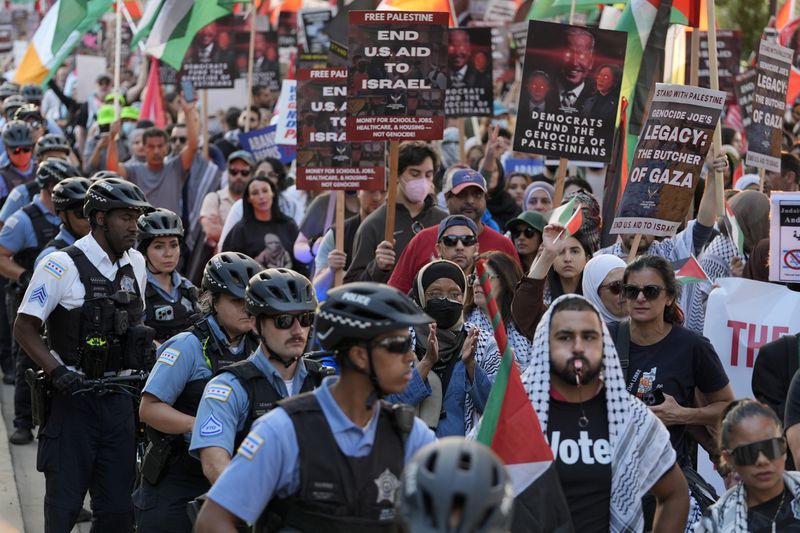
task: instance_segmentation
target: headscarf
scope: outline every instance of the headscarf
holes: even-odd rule
[[[605,307],[599,294],[599,288],[605,278],[613,270],[619,268],[625,268],[626,264],[622,259],[616,256],[607,254],[603,254],[590,259],[586,264],[583,271],[582,286],[582,294],[588,300],[597,308],[603,321],[607,325],[618,322],[626,318],[616,316]]]
[[[462,292],[466,292],[466,278],[460,267],[455,263],[449,260],[439,259],[428,263],[418,272],[413,281],[410,293],[411,298],[423,309],[426,307],[425,290],[434,282],[439,279],[446,278],[452,279],[462,290]],[[463,312],[461,318],[448,331],[456,334],[463,329]],[[439,337],[440,343],[440,352],[442,347],[441,342],[443,340],[449,344],[446,338]],[[443,331],[441,328],[437,328],[437,332]]]
[[[525,191],[524,195],[524,199],[522,207],[523,210],[528,210],[528,203],[533,193],[538,190],[542,190],[546,192],[552,202],[555,194],[555,190],[553,186],[549,183],[544,181],[535,181],[528,186]]]
[[[769,237],[770,220],[769,216],[770,206],[769,198],[762,192],[751,190],[746,190],[735,195],[730,202],[730,206],[744,235],[744,250],[748,255],[760,240]]]
[[[614,342],[606,326],[602,323],[603,337],[603,378],[606,394],[612,464],[612,473],[610,507],[610,532],[630,532],[643,530],[644,522],[641,499],[660,478],[675,465],[676,454],[671,445],[668,431],[644,403],[628,393]],[[548,421],[551,384],[549,335],[553,311],[561,301],[584,297],[571,294],[558,298],[547,310],[536,329],[533,341],[531,363],[521,378],[528,396],[540,420],[542,431],[546,434]]]
[[[586,242],[590,248],[590,256],[599,250],[601,241],[602,218],[599,204],[594,196],[581,190],[580,189],[561,201],[563,205],[575,197],[576,202],[581,204],[583,219],[579,232],[578,233],[584,237],[578,237],[582,242]]]
[[[734,189],[741,191],[746,190],[748,186],[754,185],[758,185],[760,182],[760,177],[756,174],[745,174],[736,180],[734,185]]]

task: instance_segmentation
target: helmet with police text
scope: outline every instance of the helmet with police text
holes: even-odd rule
[[[236,298],[244,299],[249,280],[259,272],[262,268],[260,264],[250,257],[240,252],[223,252],[211,258],[205,267],[201,285],[202,289],[215,294],[225,293]]]
[[[78,209],[83,207],[86,193],[91,185],[92,182],[88,179],[83,177],[71,177],[61,180],[54,188],[52,194],[53,207],[56,212],[73,210]]]
[[[43,96],[43,92],[40,86],[32,84],[23,85],[20,91],[20,95],[28,101],[28,102],[38,104],[42,102]]]
[[[315,312],[318,304],[314,289],[310,281],[304,276],[292,270],[281,268],[271,268],[259,272],[250,279],[246,290],[245,303],[247,312],[252,316],[292,313]]]
[[[25,121],[13,120],[6,123],[2,131],[2,141],[6,148],[10,148],[33,147],[34,143],[32,129]]]
[[[89,179],[93,182],[110,178],[123,179],[118,173],[108,170],[100,170],[92,175]]]
[[[117,178],[107,178],[96,182],[92,184],[86,194],[84,206],[84,213],[86,217],[91,219],[92,215],[95,211],[107,212],[114,209],[134,209],[146,212],[152,210],[153,206],[149,203],[141,189],[131,182]]]
[[[184,229],[182,220],[177,214],[170,210],[161,208],[156,209],[140,216],[137,223],[138,229],[139,250],[143,252],[154,238],[158,237],[176,237],[181,240],[184,235]]]
[[[350,345],[354,341],[370,341],[384,333],[413,326],[429,324],[435,321],[420,309],[409,297],[393,287],[375,282],[353,282],[329,291],[325,302],[321,305],[315,321],[315,331],[320,345],[327,350],[335,350],[340,347]]]
[[[66,157],[72,152],[69,143],[62,135],[49,133],[40,137],[35,146],[35,156],[40,159],[43,154],[50,151],[61,151]]]
[[[513,490],[509,475],[498,456],[484,445],[461,437],[447,437],[424,447],[416,453],[403,472],[399,493],[395,498],[398,521],[401,531],[419,533],[461,532],[480,533],[504,533],[510,530],[513,516]]]
[[[82,173],[65,159],[51,158],[40,163],[36,172],[36,183],[43,188],[49,185],[57,183],[64,179],[74,177],[80,177]]]

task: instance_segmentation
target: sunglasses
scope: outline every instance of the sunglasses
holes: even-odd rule
[[[314,316],[314,312],[306,312],[299,314],[284,314],[271,316],[272,319],[276,328],[282,330],[287,330],[291,328],[296,318],[301,327],[309,327],[313,324]]]
[[[764,453],[768,460],[773,460],[786,454],[787,446],[785,439],[782,437],[777,437],[760,441],[737,447],[729,452],[733,457],[737,466],[750,466],[757,462],[759,454]]]
[[[231,176],[241,176],[245,177],[250,175],[250,170],[244,169],[235,169],[229,168],[227,173]]]
[[[602,284],[598,287],[598,291],[601,289],[607,289],[611,294],[615,295],[619,295],[623,290],[624,286],[622,281],[617,281],[607,284]],[[638,291],[637,294],[638,297]]]
[[[171,137],[170,140],[173,143],[179,143],[184,144],[188,141],[186,136],[177,136],[175,137]]]
[[[465,246],[474,246],[478,241],[476,236],[472,235],[449,235],[441,238],[440,241],[447,247],[452,247],[456,246],[459,241]]]
[[[531,238],[535,235],[539,233],[536,229],[526,226],[521,228],[520,227],[516,227],[509,232],[514,240],[521,235],[519,234],[524,234],[526,238]]]
[[[625,297],[630,300],[634,300],[638,298],[639,293],[643,293],[645,299],[649,301],[654,300],[660,295],[661,291],[665,290],[665,287],[654,285],[649,285],[642,287],[629,284],[625,284],[623,287]]]
[[[79,219],[84,219],[88,218],[85,214],[82,208],[78,208],[71,211],[73,215],[74,216]]]
[[[18,155],[22,153],[28,153],[32,152],[33,148],[29,146],[25,146],[27,147],[15,147],[11,149],[11,153],[14,155]]]
[[[399,336],[397,337],[390,337],[374,343],[374,346],[382,347],[391,353],[402,354],[408,353],[412,347],[412,340],[410,336]]]

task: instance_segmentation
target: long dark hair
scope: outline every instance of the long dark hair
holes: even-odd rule
[[[553,267],[549,270],[547,276],[548,284],[552,301],[565,294],[566,294],[562,285],[560,276]],[[586,261],[592,258],[592,247],[586,234],[582,231],[578,231],[573,236],[580,244],[586,256]],[[577,288],[575,294],[582,295],[582,283],[583,269],[579,275]]]
[[[511,304],[517,283],[523,278],[524,274],[519,264],[510,256],[504,252],[496,251],[491,251],[479,255],[478,259],[485,259],[487,263],[499,278],[501,288],[499,294],[495,295],[502,320],[507,325],[511,319]],[[473,291],[469,289],[465,302],[465,316],[474,310],[476,306]]]
[[[627,284],[630,273],[640,271],[648,268],[656,271],[664,284],[667,294],[673,297],[672,303],[665,307],[663,318],[665,322],[678,326],[682,325],[685,319],[685,315],[677,301],[680,296],[681,288],[676,279],[674,270],[671,264],[662,257],[653,255],[644,255],[638,257],[630,264],[626,267],[623,277],[623,283]]]
[[[280,211],[279,202],[279,193],[275,184],[267,176],[255,176],[248,182],[242,197],[242,201],[243,215],[242,220],[247,221],[251,221],[255,220],[255,216],[253,207],[249,201],[249,188],[252,183],[256,181],[267,183],[272,192],[273,196],[271,207],[271,221],[280,222],[288,220],[288,217]]]

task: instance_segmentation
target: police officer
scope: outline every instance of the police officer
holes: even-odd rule
[[[53,188],[52,197],[53,208],[61,221],[58,234],[51,240],[39,254],[34,262],[36,266],[48,254],[71,245],[78,239],[87,235],[91,229],[88,220],[84,214],[83,207],[86,193],[92,182],[88,179],[83,177],[73,177],[62,180]]]
[[[3,128],[1,137],[4,149],[3,156],[0,161],[0,176],[4,182],[0,186],[0,198],[5,198],[14,187],[32,180],[35,168],[33,156],[34,139],[31,127],[25,121],[9,120]]]
[[[145,296],[146,306],[146,324],[155,329],[157,342],[162,343],[167,339],[188,328],[198,311],[198,292],[195,286],[177,271],[181,255],[180,250],[184,232],[183,224],[179,216],[170,210],[160,208],[141,216],[138,222],[139,234],[138,250],[145,256],[148,272],[148,285]]]
[[[60,220],[53,210],[52,193],[54,186],[63,179],[79,175],[78,170],[64,160],[52,159],[40,164],[37,170],[36,181],[41,190],[32,201],[12,216],[0,231],[0,275],[9,280],[6,289],[6,302],[8,315],[13,322],[22,296],[26,289],[35,264],[35,260],[43,248],[56,236]],[[14,432],[9,439],[12,444],[25,444],[33,441],[30,388],[24,377],[25,371],[33,366],[31,360],[14,345],[12,350],[16,363]]]
[[[137,234],[136,223],[141,212],[152,208],[139,187],[124,180],[109,179],[96,182],[87,191],[84,209],[92,228],[90,233],[62,251],[51,253],[36,267],[16,320],[14,334],[21,347],[50,376],[53,396],[49,416],[40,432],[37,469],[45,474],[46,486],[44,510],[46,532],[67,533],[72,529],[88,488],[92,494],[93,531],[130,532],[132,528],[131,494],[135,473],[134,413],[131,398],[123,394],[101,394],[92,390],[86,392],[85,380],[115,375],[125,369],[149,369],[154,363],[147,353],[152,346],[152,331],[141,323],[146,275],[145,261],[139,252],[133,249]],[[46,322],[47,345],[38,333]]]
[[[186,509],[187,503],[206,492],[210,486],[202,471],[200,462],[188,454],[188,447],[199,402],[206,384],[219,368],[244,359],[257,348],[258,340],[252,330],[252,323],[243,307],[247,280],[262,268],[256,261],[241,253],[225,252],[212,258],[206,265],[203,278],[205,314],[196,326],[167,340],[159,349],[159,355],[145,386],[140,407],[140,419],[149,425],[147,431],[151,443],[144,460],[142,482],[133,495],[138,530],[145,532],[191,532],[191,525]]]
[[[330,370],[317,363],[302,358],[317,305],[317,301],[310,281],[299,273],[286,269],[268,269],[258,273],[249,280],[245,301],[246,312],[254,319],[254,326],[260,341],[258,348],[246,361],[226,367],[206,387],[199,409],[190,447],[193,452],[199,454],[206,477],[213,483],[229,463],[235,450],[250,430],[253,421],[274,407],[279,400],[317,387]]]
[[[411,379],[411,364],[414,358],[409,327],[433,322],[409,298],[392,287],[370,282],[356,282],[331,290],[316,316],[315,332],[324,349],[335,351],[341,371],[339,378],[328,378],[315,392],[284,400],[255,426],[242,443],[235,458],[213,486],[198,518],[197,532],[234,532],[237,518],[256,525],[256,531],[272,531],[284,526],[306,532],[370,532],[393,531],[394,497],[403,467],[418,449],[435,439],[433,432],[407,408],[374,401],[383,395],[402,392]]]

